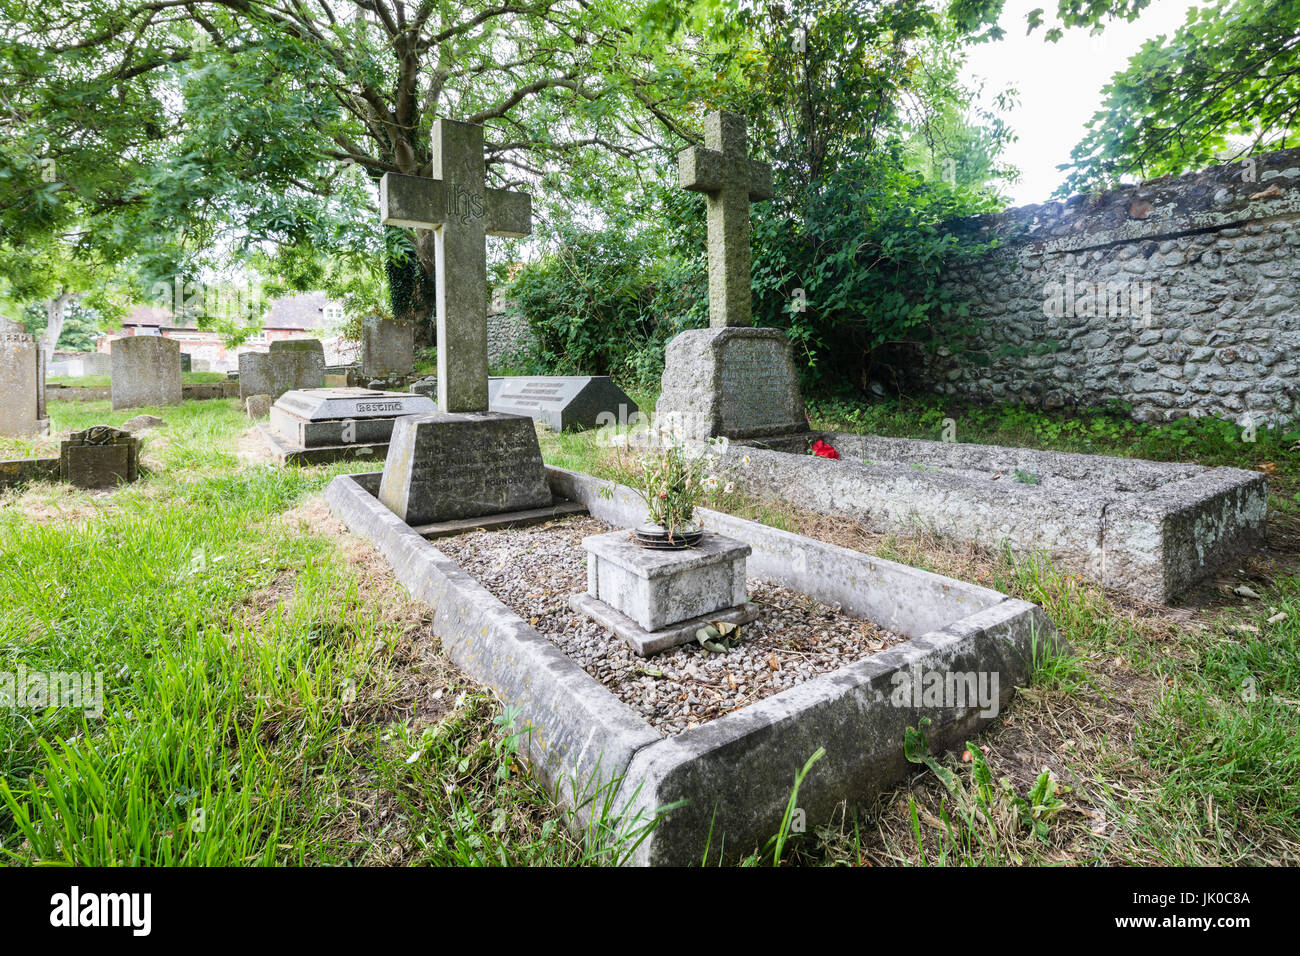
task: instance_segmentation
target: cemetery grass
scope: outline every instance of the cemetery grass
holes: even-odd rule
[[[832,824],[787,842],[788,861],[817,865],[980,864],[1081,865],[1240,865],[1300,863],[1300,608],[1300,517],[1294,498],[1300,486],[1300,435],[1261,429],[1254,444],[1240,441],[1240,429],[1204,421],[1141,426],[1110,416],[1056,416],[1014,408],[961,407],[925,402],[874,406],[814,406],[813,427],[939,439],[943,417],[956,418],[960,440],[1256,468],[1270,474],[1270,520],[1267,546],[1252,558],[1224,569],[1172,607],[1150,604],[1063,573],[1047,562],[944,541],[921,529],[912,536],[873,534],[855,521],[735,495],[715,495],[709,507],[990,587],[1041,604],[1072,647],[1071,655],[1040,660],[1032,686],[1022,689],[989,729],[962,750],[933,757],[939,771],[919,762],[914,777],[861,814],[842,813]],[[634,479],[636,454],[607,446],[592,434],[539,433],[547,462],[628,483]],[[772,863],[770,850],[751,861]]]
[[[111,375],[90,375],[88,376],[55,376],[47,379],[47,384],[58,385],[88,387],[111,387]],[[212,372],[195,371],[191,372],[182,372],[182,384],[210,384],[228,381],[228,376],[223,372]]]
[[[233,399],[112,412],[106,403],[52,403],[53,431],[59,433],[151,412],[168,424],[144,433],[142,481],[110,492],[86,492],[51,483],[0,493],[0,671],[102,673],[102,715],[69,708],[42,707],[0,710],[0,860],[12,864],[566,864],[612,861],[561,827],[553,802],[522,770],[516,756],[521,731],[484,690],[461,677],[429,642],[429,614],[392,583],[391,570],[369,546],[342,534],[318,494],[344,468],[279,468],[248,460],[245,436],[250,426]],[[55,446],[53,439],[0,443],[0,458]]]

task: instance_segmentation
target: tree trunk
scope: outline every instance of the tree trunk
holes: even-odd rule
[[[52,356],[58,341],[61,336],[65,322],[68,305],[75,299],[76,295],[65,290],[54,298],[48,300],[44,303],[47,321],[46,328],[43,338],[47,356]]]
[[[385,265],[388,275],[392,311],[395,318],[411,322],[416,330],[416,344],[422,346],[436,345],[436,293],[435,274],[436,262],[434,233],[429,230],[416,230],[415,254],[401,257],[390,256]]]

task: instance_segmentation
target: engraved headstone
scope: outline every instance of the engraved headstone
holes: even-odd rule
[[[489,381],[490,410],[527,416],[544,424],[553,431],[593,428],[611,424],[627,424],[638,411],[636,403],[607,376],[519,376],[515,377],[494,377]]]
[[[425,414],[437,409],[432,400],[420,395],[355,388],[321,388],[290,391],[281,396],[269,410],[269,422],[259,426],[278,460],[282,462],[319,463],[362,457],[381,459],[385,457],[396,420],[402,416]]]
[[[405,376],[411,374],[414,368],[415,327],[412,323],[371,314],[362,320],[362,372],[365,377],[384,378],[390,376]]]
[[[378,498],[408,524],[415,525],[545,507],[553,504],[534,427],[529,418],[491,413],[437,413],[399,418],[394,426]]]
[[[266,394],[276,398],[291,390],[298,389],[320,388],[325,385],[325,365],[323,345],[316,338],[273,341],[266,353],[249,352],[239,355],[239,383],[241,400],[253,395]]]
[[[138,460],[139,440],[127,431],[105,426],[95,426],[85,430],[71,433],[60,445],[60,477],[76,487],[92,489],[111,487],[138,480]]]
[[[159,336],[135,336],[116,339],[111,344],[111,397],[113,410],[143,406],[179,404],[182,400],[181,355],[178,342]]]
[[[48,432],[49,423],[45,410],[45,361],[43,351],[38,341],[18,324],[0,315],[0,437],[25,437]]]
[[[719,436],[740,439],[771,437],[807,431],[791,343],[782,330],[752,328],[749,203],[772,197],[770,166],[747,158],[744,117],[719,111],[705,118],[705,148],[694,147],[679,154],[679,177],[682,188],[705,193],[708,218],[709,294],[710,329],[683,331],[667,344],[661,394],[655,411],[658,427],[680,428],[686,438],[698,440]]]
[[[182,352],[181,355],[181,369],[182,373],[193,372],[193,360],[191,354]]]

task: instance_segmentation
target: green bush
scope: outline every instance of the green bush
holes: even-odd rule
[[[523,266],[510,287],[516,306],[528,321],[537,346],[526,354],[508,357],[507,364],[525,374],[612,374],[634,387],[656,385],[662,372],[664,343],[681,329],[707,325],[706,277],[698,262],[665,257],[652,239],[633,235],[618,224],[597,231],[570,227],[561,230],[556,247],[539,260]]]
[[[927,180],[905,169],[896,148],[875,155],[835,172],[826,182],[812,186],[798,209],[759,208],[755,225],[752,281],[755,295],[755,325],[786,328],[805,369],[805,385],[822,394],[865,385],[874,378],[901,380],[917,349],[931,350],[943,346],[958,352],[973,326],[967,305],[939,283],[943,270],[953,262],[980,255],[989,245],[961,241],[945,228],[945,223],[994,208],[993,201],[975,191]]]

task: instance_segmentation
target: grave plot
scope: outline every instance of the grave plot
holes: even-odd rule
[[[570,603],[589,585],[582,539],[620,530],[592,517],[571,517],[539,527],[494,531],[474,531],[440,540],[437,547],[483,586],[664,735],[668,737],[839,668],[845,660],[858,660],[901,642],[906,638],[833,606],[756,577],[747,578],[748,601],[754,613],[740,629],[738,638],[709,650],[699,644],[692,628],[691,640],[646,657]]]
[[[876,437],[839,433],[809,434],[802,449],[783,444],[779,450],[733,443],[718,470],[746,493],[771,500],[800,501],[806,508],[857,518],[873,531],[907,533],[921,527],[941,535],[997,548],[1005,543],[1019,553],[1042,552],[1065,569],[1148,600],[1168,602],[1226,562],[1262,543],[1266,520],[1266,478],[1260,472],[1006,447]],[[838,461],[805,453],[806,446],[817,439],[831,445],[841,457]]]
[[[777,831],[795,775],[818,748],[826,750],[799,791],[811,827],[828,821],[843,802],[859,806],[905,776],[904,731],[927,717],[936,746],[954,746],[983,726],[1028,678],[1034,661],[1058,646],[1059,637],[1040,608],[996,592],[712,511],[698,511],[708,531],[745,544],[750,600],[762,603],[737,647],[706,656],[698,646],[683,645],[646,658],[567,602],[587,582],[585,538],[641,524],[645,507],[631,490],[563,469],[545,469],[552,496],[581,503],[592,515],[525,532],[472,532],[432,544],[380,501],[381,474],[338,476],[325,494],[334,514],[383,553],[398,580],[434,610],[433,630],[451,660],[517,711],[533,771],[583,823],[595,804],[610,799],[626,821],[645,822],[673,803],[634,858],[641,864],[687,864],[698,860],[708,839],[743,855]]]

